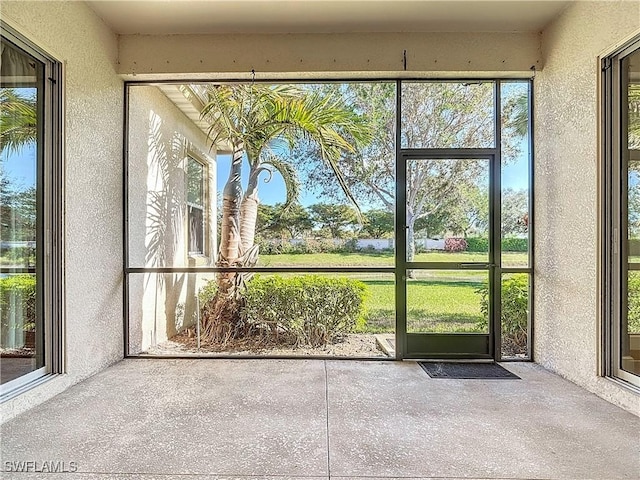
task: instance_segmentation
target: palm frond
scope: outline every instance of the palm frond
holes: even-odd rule
[[[511,130],[518,136],[523,137],[528,134],[529,124],[529,99],[528,94],[522,93],[510,99],[509,99],[505,107],[505,112],[506,114],[504,119],[505,127]]]
[[[286,198],[283,210],[287,210],[299,198],[300,192],[300,182],[295,169],[290,163],[286,162],[274,155],[271,155],[261,162],[264,165],[269,165],[279,172],[282,177],[285,184],[286,194]]]
[[[301,139],[306,139],[318,145],[322,156],[334,173],[340,186],[349,200],[357,207],[357,203],[339,167],[339,160],[344,152],[355,152],[358,147],[371,141],[373,128],[337,95],[323,95],[319,92],[306,91],[294,85],[238,84],[213,86],[209,90],[209,100],[201,115],[210,122],[209,136],[213,142],[228,141],[236,145],[243,144],[252,169],[256,170],[265,159],[264,154],[274,142],[285,140],[291,146]]]
[[[36,102],[34,98],[27,97],[19,95],[14,88],[2,88],[0,91],[0,153],[7,150],[15,153],[28,144],[36,142],[38,132]]]

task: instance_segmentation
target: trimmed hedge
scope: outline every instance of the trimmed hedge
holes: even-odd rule
[[[35,329],[36,315],[36,281],[35,276],[29,275],[13,275],[4,278],[0,278],[0,321],[4,325],[9,325],[9,315],[14,308],[22,311],[24,330],[31,331]]]
[[[489,242],[488,238],[482,237],[466,237],[467,245],[467,252],[489,252]]]
[[[299,345],[322,346],[364,325],[364,305],[367,293],[367,287],[363,282],[345,278],[331,278],[314,275],[306,275],[291,277],[275,276],[265,277],[257,276],[248,283],[244,295],[243,318],[248,323],[286,337],[286,341]]]
[[[502,239],[502,251],[509,252],[528,252],[528,238],[520,238],[508,237]]]
[[[502,251],[507,252],[528,252],[528,238],[523,238],[508,237],[502,239]],[[489,248],[489,240],[485,237],[467,237],[466,239],[468,252],[488,252]]]
[[[630,272],[628,280],[628,326],[627,331],[631,334],[640,334],[640,274],[635,272]]]
[[[514,348],[516,354],[526,354],[527,348],[528,314],[529,306],[528,302],[529,296],[528,274],[515,274],[503,277],[501,294],[502,306],[501,314],[502,334],[503,345],[508,341]],[[486,331],[489,308],[489,299],[488,284],[477,290],[481,297],[481,310],[483,314],[483,319],[477,325],[478,329],[482,331]]]

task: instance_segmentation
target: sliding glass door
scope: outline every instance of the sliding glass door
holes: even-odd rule
[[[61,370],[60,334],[61,223],[61,188],[59,145],[59,65],[46,56],[17,33],[2,24],[0,75],[0,355],[0,395],[10,394],[18,387],[45,374]]]

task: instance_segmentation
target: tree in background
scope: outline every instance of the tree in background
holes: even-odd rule
[[[488,221],[488,199],[486,195],[488,176],[488,163],[484,160],[467,160],[463,161],[419,159],[410,161],[407,170],[407,210],[408,260],[414,259],[416,231],[421,230],[432,236],[439,236],[445,233],[486,232]],[[414,82],[404,84],[402,94],[402,146],[413,148],[455,148],[492,147],[494,143],[493,114],[493,83],[468,84],[449,82]],[[340,160],[340,169],[352,192],[364,203],[395,214],[395,83],[353,83],[344,85],[326,85],[317,88],[340,93],[364,116],[371,121],[375,133],[371,142],[357,151],[346,155]],[[528,96],[516,89],[513,94],[506,96],[503,109],[503,161],[513,159],[519,151],[519,143],[528,130]],[[345,201],[339,185],[331,179],[323,165],[309,160],[314,158],[314,146],[302,143],[294,152],[294,161],[306,176],[306,185],[339,203]]]
[[[263,235],[267,234],[279,237],[286,236],[290,239],[294,239],[301,238],[305,232],[311,231],[313,227],[313,222],[309,211],[297,202],[287,206],[285,204],[279,203],[272,205],[260,204],[258,208],[257,233]]]
[[[328,230],[332,238],[337,239],[345,238],[348,232],[354,232],[360,225],[357,211],[353,206],[342,204],[326,204],[322,203],[309,206],[312,220],[316,227]]]
[[[364,224],[362,228],[362,233],[376,239],[381,238],[392,238],[395,231],[395,217],[394,213],[383,209],[374,209],[364,212]]]
[[[528,204],[529,200],[527,190],[516,190],[509,188],[502,191],[502,236],[519,236],[528,233]]]
[[[631,83],[628,88],[628,105],[629,103],[628,112],[628,129],[629,133],[628,146],[629,149],[640,149],[640,83]]]

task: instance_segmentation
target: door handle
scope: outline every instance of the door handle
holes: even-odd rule
[[[460,269],[488,269],[497,266],[493,263],[459,263],[458,265]]]

